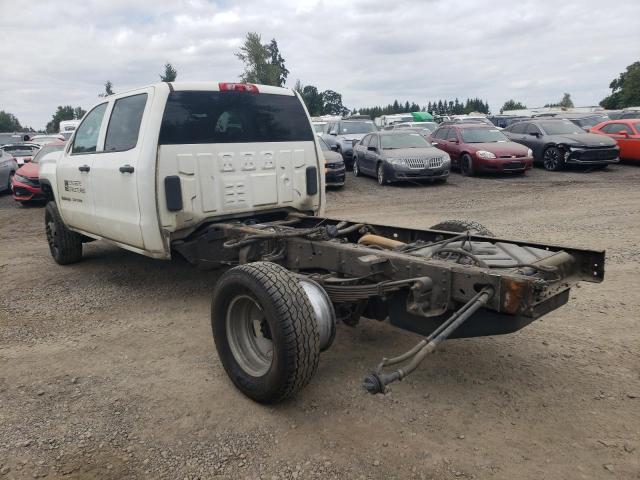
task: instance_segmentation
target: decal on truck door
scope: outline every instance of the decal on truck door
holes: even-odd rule
[[[64,180],[64,190],[67,192],[85,194],[86,192],[84,187],[83,186],[81,181],[69,180]]]

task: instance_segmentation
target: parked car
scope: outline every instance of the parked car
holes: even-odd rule
[[[14,200],[24,204],[45,199],[40,186],[39,175],[41,164],[47,161],[54,161],[60,156],[65,145],[65,141],[57,140],[44,146],[38,151],[30,162],[26,163],[16,171],[12,181],[12,190]]]
[[[606,121],[601,123],[590,129],[590,133],[604,135],[616,141],[620,151],[620,158],[627,160],[640,161],[640,119],[620,119],[622,120]]]
[[[447,180],[451,165],[449,155],[435,148],[421,135],[417,133],[399,131],[395,132],[382,131],[367,135],[354,147],[354,157],[353,170],[354,176],[367,175],[375,176],[381,186],[391,182],[406,180],[426,180],[443,182]]]
[[[42,146],[55,141],[65,141],[65,137],[60,134],[53,134],[51,135],[36,135],[31,137],[30,142],[33,143],[38,144]]]
[[[502,130],[511,140],[522,144],[532,149],[535,162],[542,163],[545,169],[552,171],[560,170],[569,164],[574,164],[596,166],[605,166],[619,161],[619,150],[615,141],[600,135],[587,133],[567,119],[539,118],[517,123]]]
[[[427,121],[425,122],[405,122],[397,123],[384,127],[384,130],[389,130],[408,129],[406,128],[415,129],[426,129],[432,132],[439,126],[436,122]]]
[[[18,143],[14,144],[10,144],[0,147],[3,151],[7,152],[13,156],[16,160],[19,166],[21,166],[25,163],[30,162],[32,158],[38,151],[41,147],[41,145],[33,143]]]
[[[335,186],[340,187],[345,185],[345,168],[344,161],[341,155],[334,150],[332,150],[326,142],[321,138],[318,139],[325,162],[325,186]]]
[[[480,172],[511,173],[523,173],[533,165],[533,158],[531,149],[511,141],[499,130],[495,127],[477,123],[442,125],[431,135],[430,139],[433,145],[449,154],[453,167],[458,167],[463,175],[470,176]]]
[[[342,155],[346,168],[352,168],[353,162],[353,145],[361,140],[366,134],[377,131],[375,124],[369,120],[341,120],[337,121],[328,121],[322,137],[331,148],[337,147],[336,151]]]
[[[640,110],[625,110],[620,114],[619,119],[640,119]]]
[[[526,120],[530,118],[525,116],[507,115],[495,115],[493,116],[488,116],[487,119],[491,121],[494,125],[501,128],[505,128],[511,124],[522,120]]]
[[[11,154],[0,149],[0,192],[11,191],[12,179],[15,173],[18,169],[18,165],[16,159]]]

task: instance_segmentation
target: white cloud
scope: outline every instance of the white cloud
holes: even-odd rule
[[[556,2],[524,0],[395,0],[246,0],[241,2],[194,0],[153,0],[68,1],[61,5],[44,0],[30,2],[27,6],[14,0],[0,0],[0,58],[4,61],[0,78],[0,109],[15,113],[23,124],[42,129],[59,104],[88,107],[95,103],[106,79],[112,81],[117,91],[158,81],[163,64],[170,61],[178,69],[178,80],[236,80],[243,67],[234,55],[247,31],[258,31],[266,41],[276,37],[290,73],[289,85],[297,80],[342,93],[345,105],[352,107],[391,103],[395,98],[424,104],[429,100],[478,97],[488,100],[495,111],[510,97],[533,106],[559,100],[564,92],[570,92],[576,104],[593,105],[608,93],[608,83],[637,58],[639,34],[629,19],[640,17],[640,2],[621,2],[614,9],[598,0]]]

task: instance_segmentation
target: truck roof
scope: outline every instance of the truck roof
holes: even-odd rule
[[[256,87],[259,93],[294,96],[294,91],[288,88],[257,84],[245,84],[241,82],[228,82],[206,81],[188,81],[184,82],[161,82],[121,92],[117,92],[115,95],[120,96],[129,92],[137,91],[143,88],[154,87],[163,87],[168,84],[170,90],[175,91],[220,91],[225,88],[221,86],[227,86],[227,88],[232,89],[234,85],[246,85]]]

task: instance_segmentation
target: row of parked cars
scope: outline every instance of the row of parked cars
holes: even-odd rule
[[[609,119],[604,113],[589,114],[590,118],[597,116],[599,123],[591,125],[592,119],[585,123],[583,114],[553,114],[519,118],[505,127],[498,127],[488,117],[459,117],[440,122],[404,122],[378,129],[373,121],[361,117],[340,119],[315,124],[315,128],[326,156],[330,154],[332,167],[340,167],[338,182],[329,180],[335,169],[327,169],[327,184],[344,185],[344,169],[353,169],[354,176],[367,175],[375,177],[381,185],[396,181],[411,180],[445,182],[452,168],[468,176],[483,172],[523,174],[536,163],[551,171],[560,170],[570,165],[580,165],[595,169],[602,168],[621,159],[640,162],[640,110],[635,118]]]
[[[42,163],[48,161],[54,161],[63,149],[66,142],[63,135],[26,135],[25,137],[21,137],[22,141],[8,143],[0,146],[0,191],[10,191],[16,201],[25,204],[38,201],[43,199],[39,178],[39,170]]]

